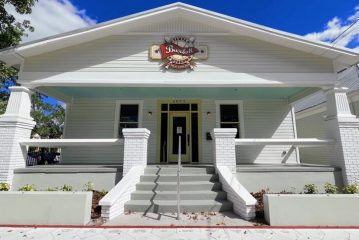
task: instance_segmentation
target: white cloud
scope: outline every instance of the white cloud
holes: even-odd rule
[[[355,13],[347,18],[346,20],[343,20],[338,17],[335,17],[328,22],[324,30],[320,32],[315,32],[305,35],[305,37],[311,40],[316,40],[323,41],[331,43],[333,40],[336,46],[340,46],[345,47],[349,45],[349,44],[353,45],[353,43],[357,43],[358,48],[354,46],[354,49],[358,50],[359,44],[359,22],[355,23],[355,22],[359,17],[359,5],[355,7]],[[336,39],[342,32],[346,31],[337,41]],[[351,28],[347,31],[346,30],[350,27]],[[355,24],[352,26],[350,25]]]
[[[24,36],[22,40],[25,42],[34,40],[69,31],[85,27],[96,23],[96,21],[92,19],[87,15],[85,10],[79,9],[72,4],[70,0],[39,0],[32,9],[32,13],[28,15],[23,15],[16,13],[15,9],[10,5],[6,6],[6,10],[10,13],[13,14],[18,21],[29,20],[31,24],[35,29],[35,31],[28,33],[28,37]]]

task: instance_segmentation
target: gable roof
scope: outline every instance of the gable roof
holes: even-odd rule
[[[164,21],[178,17],[182,17],[216,27],[222,28],[231,34],[252,37],[264,41],[328,58],[334,61],[336,69],[352,65],[359,60],[359,53],[346,48],[334,47],[327,43],[308,40],[301,36],[277,30],[242,20],[190,5],[179,2],[135,14],[102,23],[89,27],[30,42],[0,51],[0,59],[10,65],[20,64],[23,58],[34,56],[90,41],[116,34],[119,35],[129,32],[134,28],[144,26],[156,22]]]

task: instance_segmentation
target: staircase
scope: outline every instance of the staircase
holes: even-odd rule
[[[132,193],[131,200],[125,203],[125,211],[138,212],[168,213],[177,212],[177,166],[171,166],[165,165],[163,166],[149,166],[145,169],[145,173],[141,177],[140,181],[136,186],[136,191]],[[202,166],[191,166],[189,167],[182,167],[181,174],[180,196],[181,212],[217,212],[232,211],[232,203],[227,200],[226,192],[222,191],[222,187],[218,180],[214,167]]]

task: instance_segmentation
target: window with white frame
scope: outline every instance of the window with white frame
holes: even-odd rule
[[[115,127],[116,131],[115,135],[120,138],[123,138],[123,135],[122,130],[125,128],[136,128],[140,127],[140,121],[141,123],[140,114],[141,108],[139,103],[132,103],[128,102],[130,103],[118,103],[117,106],[117,118],[116,125]]]
[[[233,102],[229,101],[228,102],[222,101],[218,102],[217,103],[217,114],[218,112],[217,118],[218,124],[217,122],[218,127],[223,128],[236,128],[237,130],[236,138],[243,136],[243,132],[242,134],[243,129],[241,117],[241,104],[237,102]]]

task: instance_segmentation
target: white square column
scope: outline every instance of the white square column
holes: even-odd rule
[[[17,168],[22,168],[26,166],[26,161],[27,153],[20,147],[19,140],[22,139],[29,139],[31,135],[32,130],[36,124],[30,116],[31,106],[31,91],[24,87],[15,86],[17,87],[10,87],[11,93],[7,106],[6,111],[0,118],[0,182],[12,183],[13,175],[13,170]]]
[[[128,128],[122,130],[124,137],[124,149],[123,172],[123,178],[127,174],[132,167],[137,166],[147,166],[147,153],[148,139],[150,135],[150,131],[145,128]]]
[[[327,96],[327,115],[325,119],[328,138],[335,139],[336,141],[336,146],[331,153],[335,156],[335,159],[333,165],[341,168],[343,177],[344,184],[359,183],[359,120],[356,116],[351,114],[350,107],[346,93],[348,89],[344,88],[335,88],[326,92]]]
[[[214,161],[215,166],[224,166],[229,167],[230,171],[235,174],[236,172],[236,164],[235,141],[235,137],[237,133],[237,129],[233,128],[214,128],[212,132],[212,133],[214,140]]]

